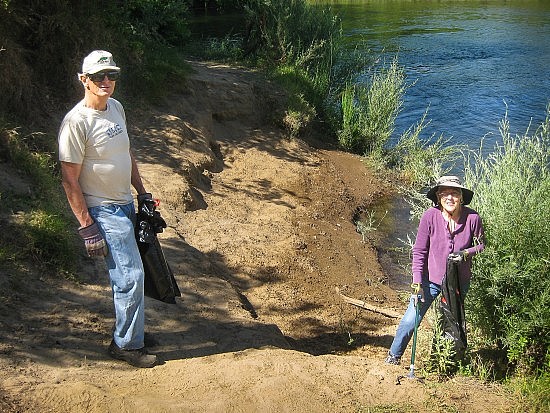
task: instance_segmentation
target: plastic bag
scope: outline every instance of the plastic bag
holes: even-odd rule
[[[135,231],[138,247],[142,260],[145,274],[144,281],[144,294],[151,298],[168,303],[175,304],[175,297],[181,297],[181,293],[178,287],[172,271],[165,257],[156,234],[162,232],[166,225],[156,208],[157,203],[153,200],[147,200],[138,206],[137,219],[137,223]]]
[[[175,297],[182,297],[173,274],[165,257],[157,237],[155,236],[152,242],[144,243],[138,242],[138,246],[141,256],[145,273],[144,284],[144,294],[149,297],[155,299],[168,303],[175,304]]]
[[[461,290],[458,268],[459,263],[448,258],[447,263],[446,273],[441,286],[441,296],[440,305],[442,334],[445,339],[452,340],[454,350],[455,360],[463,360],[467,346],[466,325],[464,303],[464,297]]]

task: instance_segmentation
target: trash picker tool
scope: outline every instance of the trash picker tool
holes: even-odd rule
[[[415,372],[415,357],[417,340],[417,336],[418,326],[420,315],[420,302],[421,296],[417,294],[415,305],[415,324],[413,336],[412,350],[411,359],[410,369],[409,373],[407,377],[410,379],[416,379]]]
[[[405,378],[418,380],[419,381],[423,381],[423,378],[417,377],[415,374],[415,361],[417,340],[418,326],[420,319],[420,304],[422,296],[417,293],[416,292],[415,311],[415,325],[413,334],[413,338],[411,358],[410,370],[408,375],[406,376],[401,375],[397,377],[396,384],[399,385],[401,384],[401,379]]]

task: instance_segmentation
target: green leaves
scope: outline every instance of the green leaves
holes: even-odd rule
[[[548,134],[549,116],[547,120],[531,135],[527,132],[522,136],[511,136],[509,124],[506,117],[501,123],[502,143],[495,145],[494,151],[483,157],[482,152],[471,154],[466,167],[466,185],[475,191],[473,206],[480,214],[484,222],[487,249],[475,260],[473,284],[469,294],[471,316],[473,320],[489,338],[504,343],[510,361],[523,370],[535,371],[544,365],[550,344],[550,228],[547,214],[550,209],[550,140]]]

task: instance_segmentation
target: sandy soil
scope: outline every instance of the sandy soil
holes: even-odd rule
[[[113,321],[111,298],[103,262],[85,259],[78,283],[55,278],[43,273],[31,274],[0,305],[0,412],[365,412],[369,411],[508,412],[514,404],[503,389],[461,377],[443,382],[396,379],[408,373],[408,366],[387,366],[383,362],[398,320],[345,304],[334,291],[337,286],[346,294],[401,313],[406,305],[388,285],[374,245],[355,231],[353,214],[391,192],[391,188],[371,175],[358,157],[315,145],[315,139],[291,139],[274,121],[282,118],[283,93],[252,72],[195,62],[185,93],[172,98],[161,107],[138,113],[129,112],[134,148],[146,186],[161,202],[160,210],[170,227],[159,237],[183,295],[174,306],[146,298],[146,328],[158,343],[151,349],[165,362],[155,368],[140,370],[110,359],[106,353]]]

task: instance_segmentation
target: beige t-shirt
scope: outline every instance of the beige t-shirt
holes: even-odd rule
[[[129,139],[126,127],[126,120],[123,107],[117,100],[109,98],[106,111],[100,111],[85,107],[83,101],[79,102],[65,117],[61,125],[59,133],[59,160],[82,165],[79,181],[88,207],[109,204],[126,204],[132,202],[131,183],[131,161],[129,149]]]

